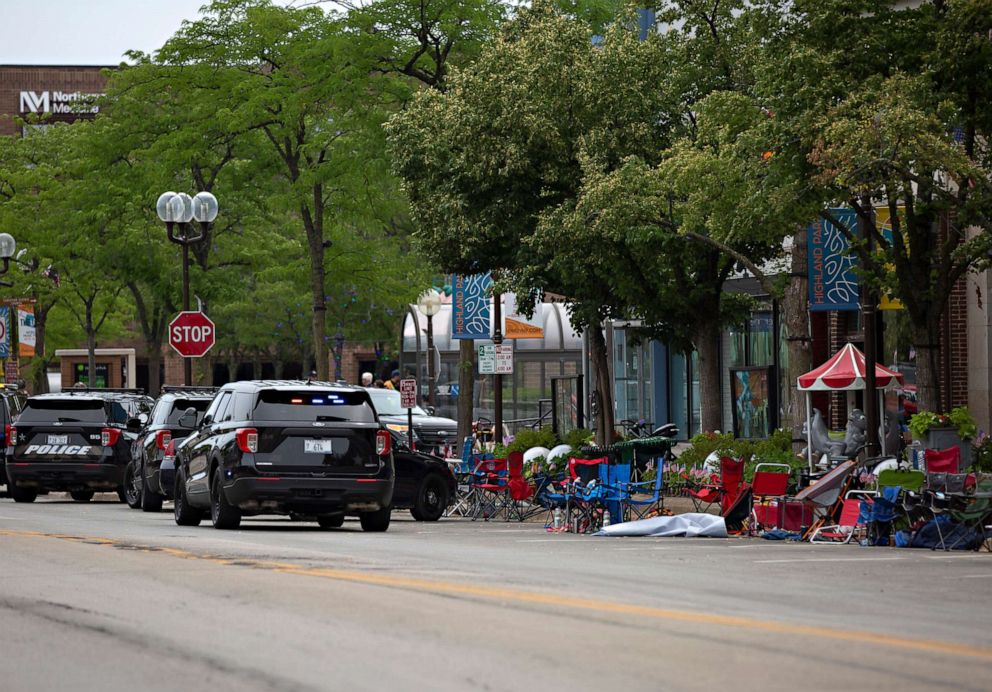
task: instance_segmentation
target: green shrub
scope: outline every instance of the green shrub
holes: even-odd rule
[[[562,443],[571,446],[573,450],[577,450],[582,447],[591,444],[595,436],[594,431],[583,428],[576,428],[568,432],[564,437]]]
[[[558,441],[554,433],[550,427],[543,427],[536,429],[524,428],[517,432],[513,440],[506,448],[507,453],[516,451],[525,452],[529,449],[535,447],[544,447],[550,449],[557,445]]]

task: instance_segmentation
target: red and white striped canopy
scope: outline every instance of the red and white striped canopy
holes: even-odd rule
[[[798,378],[798,389],[805,391],[825,391],[860,390],[865,388],[866,363],[864,354],[849,342],[824,364]],[[902,375],[883,366],[876,364],[875,370],[876,386],[880,389],[895,387],[901,384],[903,380]]]

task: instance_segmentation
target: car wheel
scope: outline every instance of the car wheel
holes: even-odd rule
[[[142,479],[141,484],[141,500],[140,504],[141,508],[144,512],[160,512],[162,508],[163,500],[162,495],[151,491],[147,480],[144,476],[144,468],[142,467],[141,475]]]
[[[199,510],[189,505],[185,487],[185,483],[181,473],[177,473],[175,482],[174,505],[174,515],[175,523],[180,526],[199,526],[203,517],[203,513]]]
[[[223,479],[221,469],[217,467],[210,487],[211,503],[211,519],[214,527],[218,529],[235,529],[239,527],[241,520],[241,512],[239,508],[229,503],[223,491],[222,485]]]
[[[365,512],[360,515],[360,521],[363,531],[370,532],[383,532],[387,531],[390,523],[391,511],[391,507],[387,507],[375,512]]]
[[[95,492],[91,490],[79,490],[77,491],[71,491],[70,496],[74,501],[81,502],[89,502],[94,496]]]
[[[9,496],[17,503],[29,503],[34,502],[39,492],[35,489],[26,489],[17,486],[13,479],[8,479],[7,488]]]
[[[434,474],[429,474],[422,481],[418,489],[414,507],[410,512],[417,521],[436,521],[440,519],[448,505],[449,493],[448,489],[442,478]]]
[[[124,500],[129,507],[133,509],[138,509],[141,505],[141,499],[139,481],[132,462],[125,467],[123,483],[124,493]]]
[[[344,514],[326,514],[317,516],[317,522],[321,528],[340,528],[343,524],[345,519]]]

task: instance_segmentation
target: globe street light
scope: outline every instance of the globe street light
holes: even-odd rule
[[[14,238],[8,233],[0,233],[0,259],[2,259],[2,269],[0,269],[0,275],[6,274],[9,269],[9,265],[11,258],[13,258],[16,251],[16,243]],[[3,281],[0,284],[7,286],[12,286],[12,283]]]
[[[219,209],[217,199],[210,192],[199,192],[192,198],[188,194],[169,191],[160,195],[156,203],[156,213],[166,225],[169,240],[182,246],[182,289],[183,311],[190,312],[189,277],[189,247],[202,241],[211,224],[216,218]],[[192,361],[188,358],[184,358],[184,383],[187,387],[192,384]],[[197,232],[190,222],[195,219],[201,228]]]
[[[428,392],[428,402],[432,409],[435,405],[435,381],[433,343],[433,333],[432,318],[440,311],[441,303],[440,293],[430,288],[418,298],[417,308],[427,319],[427,348]]]

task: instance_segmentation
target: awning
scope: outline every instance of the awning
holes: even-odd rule
[[[824,364],[798,378],[798,389],[804,391],[828,391],[859,390],[866,389],[865,380],[866,366],[864,354],[853,345],[848,343]],[[875,369],[876,387],[880,389],[892,388],[901,385],[903,380],[902,375],[881,365],[876,364]]]

